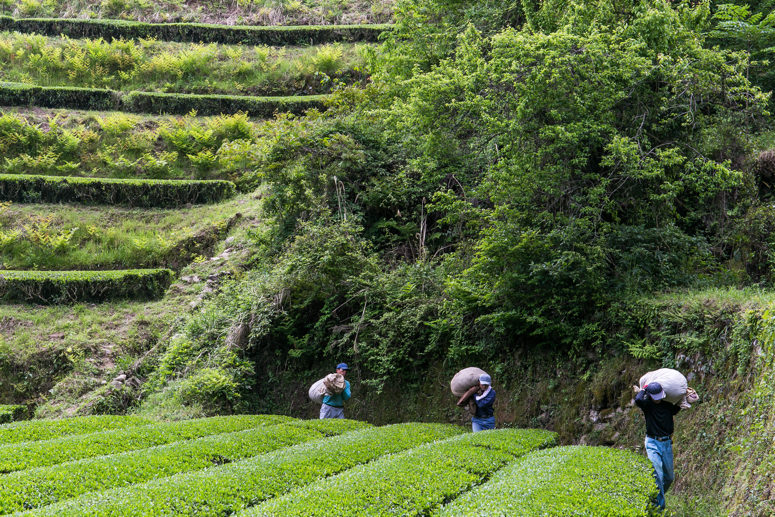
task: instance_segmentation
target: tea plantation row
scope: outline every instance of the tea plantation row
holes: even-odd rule
[[[334,42],[376,42],[383,33],[392,29],[390,24],[280,26],[239,26],[193,23],[147,23],[122,20],[49,18],[27,18],[17,19],[7,16],[0,16],[0,30],[4,30],[55,36],[64,35],[75,38],[127,39],[152,38],[165,41],[258,45],[310,45]]]
[[[144,92],[140,91],[124,92],[105,89],[56,86],[48,87],[18,83],[0,83],[0,106],[36,106],[41,107],[107,111],[114,110],[138,113],[150,113],[185,114],[195,110],[199,115],[209,115],[232,114],[242,111],[256,117],[272,117],[276,112],[301,113],[311,108],[324,109],[328,95],[278,96],[203,95],[193,94]]]
[[[280,416],[233,416],[174,422],[152,422],[136,417],[94,417],[55,421],[31,421],[0,426],[0,471],[9,472],[0,476],[0,513],[24,512],[30,515],[345,515],[507,515],[645,515],[656,490],[647,460],[630,452],[588,447],[556,447],[556,434],[547,431],[508,429],[473,434],[451,425],[410,423],[379,427],[348,420],[303,421]]]

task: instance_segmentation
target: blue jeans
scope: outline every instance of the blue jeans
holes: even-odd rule
[[[664,509],[666,504],[665,498],[665,494],[675,479],[673,464],[672,439],[661,441],[652,438],[646,437],[645,442],[646,453],[654,468],[654,475],[659,491],[656,503],[660,509]]]
[[[472,428],[473,432],[476,432],[486,430],[490,430],[495,429],[495,416],[487,418],[480,418],[472,417]]]

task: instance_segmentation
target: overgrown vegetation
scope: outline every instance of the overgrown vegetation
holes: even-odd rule
[[[771,286],[775,258],[773,192],[775,177],[775,129],[772,124],[773,3],[665,2],[425,0],[398,0],[394,28],[382,44],[364,52],[369,83],[336,89],[329,110],[255,123],[242,114],[211,118],[143,118],[119,114],[42,115],[28,110],[0,117],[1,169],[10,173],[118,177],[224,179],[262,199],[264,223],[239,230],[246,258],[173,318],[165,300],[164,324],[144,346],[131,349],[118,369],[143,380],[114,389],[98,385],[84,360],[77,371],[89,387],[73,386],[80,403],[66,405],[63,395],[40,411],[124,411],[132,407],[144,414],[172,416],[254,411],[303,414],[305,384],[342,359],[354,365],[351,378],[358,395],[348,411],[376,422],[396,421],[412,411],[434,419],[458,418],[444,402],[422,409],[423,397],[460,365],[483,364],[515,399],[506,401],[508,422],[555,426],[562,440],[635,444],[635,418],[626,410],[636,370],[650,365],[675,366],[691,372],[701,387],[713,388],[712,377],[728,379],[741,393],[751,389],[752,403],[709,403],[688,417],[705,435],[679,434],[697,472],[685,476],[697,486],[703,472],[708,479],[697,492],[718,507],[718,493],[728,493],[730,509],[756,514],[769,511],[768,475],[760,462],[741,463],[741,455],[770,458],[770,393],[751,372],[770,371],[768,313],[744,316],[740,303],[724,302],[719,310],[706,299],[717,288],[725,300],[738,288]],[[185,114],[194,104],[218,112],[239,109],[237,100],[140,93],[131,96],[149,112],[159,112],[159,103]],[[48,89],[53,98],[115,100],[113,91]],[[173,488],[154,486],[150,492],[121,492],[121,504],[152,504]],[[110,54],[128,42],[92,42],[73,45],[73,56],[87,48]],[[578,407],[607,410],[604,425],[578,413]],[[412,399],[390,414],[379,401]],[[222,504],[225,511],[237,511],[247,503],[236,497]],[[548,372],[547,377],[525,387],[516,381]],[[668,290],[681,293],[667,302],[655,294]],[[749,441],[739,429],[743,422],[755,429]],[[205,488],[207,476],[196,479],[191,491]],[[699,299],[686,294],[688,289],[707,289]],[[22,97],[29,90],[14,85],[7,90]],[[239,474],[252,474],[267,466],[256,464]],[[118,81],[108,72],[93,81]],[[734,477],[720,465],[734,465]]]
[[[130,0],[107,0],[96,3],[82,0],[27,0],[20,2],[0,1],[0,13],[21,17],[35,17],[112,18],[157,22],[193,21],[197,22],[254,25],[301,25],[355,23],[383,23],[391,20],[393,0],[240,0],[236,2],[219,0],[203,3],[193,0],[170,0],[160,1]]]
[[[364,46],[333,44],[311,47],[284,47],[188,44],[159,42],[152,39],[124,40],[49,38],[36,34],[1,32],[0,37],[0,81],[36,84],[42,86],[71,86],[130,91],[144,91],[174,93],[250,95],[256,96],[329,93],[335,84],[346,84],[362,80]]]

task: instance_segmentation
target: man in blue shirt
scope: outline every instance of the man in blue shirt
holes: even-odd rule
[[[462,406],[470,401],[475,405],[475,409],[472,419],[472,428],[473,432],[495,429],[495,421],[493,404],[496,396],[495,390],[492,387],[491,377],[487,374],[482,374],[479,378],[479,384],[472,387],[462,396],[457,405]]]
[[[343,408],[344,402],[351,397],[351,390],[349,381],[345,380],[344,390],[340,393],[331,395],[326,395],[323,399],[320,412],[320,419],[329,418],[344,418]],[[336,368],[336,373],[345,377],[350,367],[345,363],[339,363]]]

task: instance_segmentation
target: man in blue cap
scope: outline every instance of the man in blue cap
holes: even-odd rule
[[[680,411],[680,407],[665,400],[665,393],[662,386],[657,382],[651,382],[641,389],[637,386],[632,386],[637,392],[635,399],[635,403],[644,413],[646,424],[646,432],[645,445],[646,453],[654,468],[654,474],[659,491],[656,504],[662,511],[666,508],[665,493],[674,481],[673,456],[671,436],[674,430],[673,416]]]
[[[493,404],[496,396],[495,391],[492,387],[492,382],[491,377],[485,373],[479,376],[479,384],[472,387],[461,397],[457,404],[462,407],[470,401],[475,408],[472,417],[472,428],[473,432],[495,429],[495,421]]]
[[[320,419],[331,418],[344,418],[343,406],[345,401],[351,397],[351,390],[349,381],[345,380],[345,384],[344,389],[341,393],[324,396],[320,412]],[[336,368],[336,373],[345,377],[350,367],[345,363],[339,363]]]

